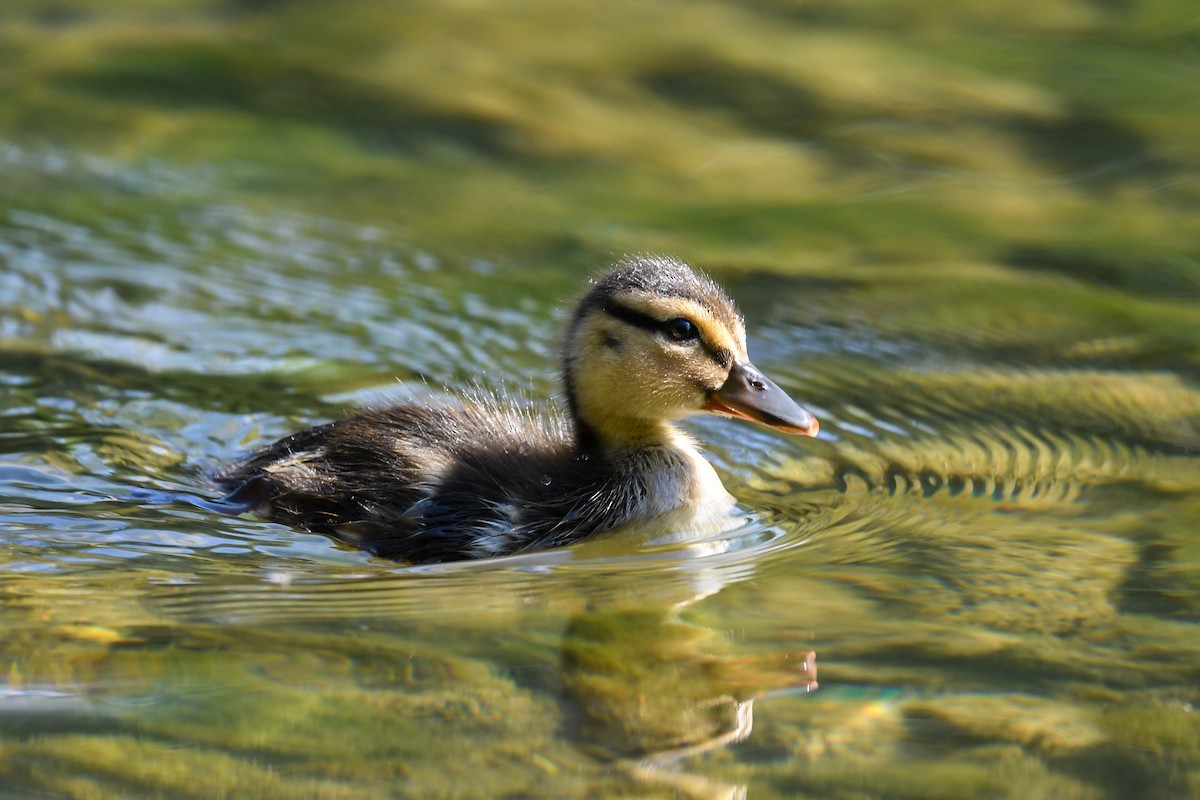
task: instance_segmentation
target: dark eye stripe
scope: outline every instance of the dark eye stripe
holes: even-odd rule
[[[613,317],[636,327],[652,331],[661,330],[662,322],[652,316],[615,303],[609,302],[602,306],[603,311]]]
[[[655,332],[661,331],[664,323],[653,316],[610,301],[600,307],[606,314],[636,327]],[[698,339],[702,348],[722,367],[728,367],[732,360],[732,355],[727,349],[713,347],[700,335]]]

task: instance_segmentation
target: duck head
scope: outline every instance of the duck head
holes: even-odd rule
[[[681,262],[657,256],[640,256],[623,261],[595,281],[577,307],[568,332],[564,361],[564,381],[570,408],[581,431],[607,446],[634,446],[667,437],[671,422],[702,411],[761,423],[784,432],[816,436],[818,421],[754,366],[748,357],[744,324],[732,301],[714,282]]]

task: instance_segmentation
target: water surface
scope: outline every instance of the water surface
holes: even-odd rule
[[[1200,446],[1197,23],[1188,3],[1040,3],[1021,12],[980,4],[621,3],[615,10],[542,3],[486,12],[469,4],[351,3],[335,18],[311,3],[136,3],[119,10],[83,2],[6,4],[0,15],[0,609],[0,797],[981,797],[1169,798],[1199,793]],[[254,446],[369,403],[482,387],[555,403],[558,339],[571,300],[616,253],[664,250],[709,270],[742,305],[755,362],[822,420],[816,442],[717,418],[689,420],[745,514],[733,531],[686,538],[653,525],[556,551],[477,563],[415,567],[381,561],[318,536],[177,500],[213,497],[204,472]]]

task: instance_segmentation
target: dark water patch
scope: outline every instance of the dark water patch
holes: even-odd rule
[[[1022,140],[1026,149],[1056,175],[1085,187],[1108,188],[1132,181],[1155,180],[1178,175],[1183,166],[1158,152],[1152,139],[1126,123],[1116,120],[1104,111],[1081,106],[1067,110],[1063,116],[1052,119],[1023,118],[1010,120],[1009,125]]]
[[[774,135],[801,140],[817,139],[835,123],[834,115],[818,96],[797,83],[775,74],[726,62],[701,62],[691,59],[676,66],[667,65],[643,75],[640,81],[651,91],[665,98],[684,105],[727,113],[744,126]]]
[[[110,53],[104,63],[83,73],[60,75],[60,85],[108,98],[132,100],[170,107],[205,106],[249,112],[263,118],[274,117],[306,121],[343,132],[367,146],[389,150],[419,152],[438,147],[455,146],[493,158],[516,158],[527,154],[518,132],[501,120],[480,114],[432,108],[419,98],[301,64],[260,44],[237,47],[193,44],[161,49],[147,48]]]
[[[742,203],[723,205],[682,205],[646,212],[646,217],[667,228],[692,231],[690,237],[698,242],[708,240],[752,248],[764,241],[779,240],[801,235],[810,248],[843,247],[845,242],[855,242],[862,262],[885,263],[895,257],[888,242],[907,237],[911,245],[915,236],[935,254],[947,240],[962,241],[984,238],[984,228],[963,209],[935,208],[920,201],[877,199],[849,205],[836,205],[800,201],[792,203]]]
[[[1200,620],[1200,581],[1192,571],[1180,568],[1180,563],[1187,560],[1181,550],[1185,545],[1179,531],[1146,527],[1139,538],[1138,562],[1129,570],[1125,583],[1120,587],[1120,607],[1128,613],[1154,615],[1176,620],[1195,622]]]
[[[761,13],[804,28],[815,27],[841,28],[862,25],[862,19],[856,12],[837,3],[818,2],[801,4],[778,0],[750,0],[745,4]],[[884,9],[876,9],[886,17],[891,17]],[[879,20],[879,24],[886,24],[888,20]]]
[[[1023,270],[1058,273],[1086,282],[1110,287],[1138,294],[1186,300],[1200,296],[1200,263],[1195,255],[1180,253],[1155,254],[1144,249],[1130,250],[1116,247],[1098,248],[1029,244],[1012,247],[1003,257],[1004,263]]]
[[[97,18],[97,13],[93,10],[75,0],[52,0],[48,2],[32,4],[20,3],[14,4],[18,6],[24,5],[28,8],[18,8],[17,15],[24,13],[29,15],[31,20],[41,26],[58,29],[63,29],[85,24]]]
[[[906,109],[857,108],[828,95],[770,68],[693,57],[676,65],[668,64],[649,70],[638,79],[641,85],[654,94],[683,108],[718,115],[747,133],[775,138],[820,153],[824,161],[847,173],[870,170],[885,160],[894,171],[913,170],[893,183],[897,186],[913,186],[932,176],[920,172],[928,168],[943,168],[947,165],[935,153],[884,153],[876,142],[860,143],[852,133],[854,126],[874,126],[888,122],[909,126],[913,113]],[[918,128],[939,125],[938,114],[917,112]]]

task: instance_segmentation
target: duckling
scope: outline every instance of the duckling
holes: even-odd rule
[[[729,510],[734,502],[693,440],[672,424],[683,417],[703,411],[762,423],[783,432],[816,436],[818,421],[749,362],[743,321],[730,298],[710,279],[680,261],[654,255],[623,259],[590,285],[568,324],[562,362],[566,413],[535,413],[488,397],[367,409],[345,419],[295,432],[214,474],[228,502],[254,509],[271,520],[330,535],[386,558],[419,563],[481,558],[560,546],[630,522],[681,510],[696,518]]]

